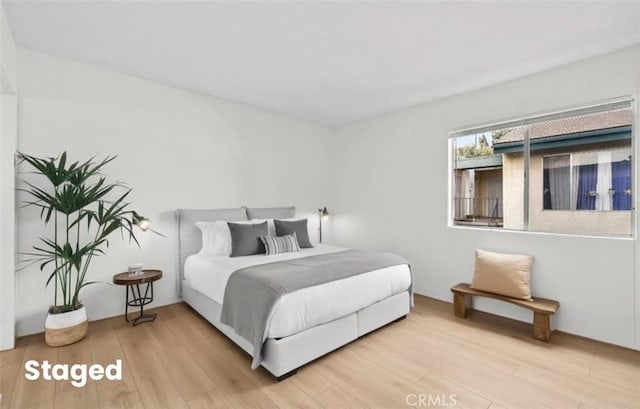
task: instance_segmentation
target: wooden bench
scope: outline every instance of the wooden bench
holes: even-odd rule
[[[451,288],[454,299],[454,313],[456,317],[465,318],[467,307],[466,296],[478,296],[496,299],[510,303],[530,310],[534,312],[533,323],[533,337],[544,342],[549,342],[551,335],[550,320],[550,316],[554,314],[559,307],[559,301],[540,298],[534,298],[533,301],[529,301],[472,289],[469,284],[461,283]]]

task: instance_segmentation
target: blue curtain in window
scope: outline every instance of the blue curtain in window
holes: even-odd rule
[[[613,210],[631,210],[631,185],[631,161],[627,160],[616,162],[612,162],[612,188],[614,189],[613,200]]]
[[[543,172],[543,209],[547,210],[552,209],[551,195],[550,186],[549,173],[549,169],[544,169]]]
[[[583,165],[578,167],[579,171],[578,183],[577,210],[595,210],[596,197],[590,195],[590,192],[595,192],[597,184],[597,174],[598,164],[592,164],[590,165]]]

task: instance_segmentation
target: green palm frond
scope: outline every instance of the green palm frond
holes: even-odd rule
[[[22,202],[25,207],[34,207],[40,210],[40,216],[46,225],[53,222],[54,238],[42,237],[38,245],[33,245],[33,252],[22,254],[27,257],[21,261],[27,266],[38,264],[41,271],[48,271],[46,286],[55,283],[55,300],[60,294],[62,302],[58,310],[65,311],[73,310],[79,303],[79,293],[82,288],[96,282],[85,280],[92,257],[104,255],[109,245],[109,237],[117,231],[125,238],[139,246],[132,220],[133,210],[129,209],[130,204],[126,200],[132,190],[120,182],[109,182],[102,172],[107,165],[116,159],[112,154],[99,162],[93,157],[83,162],[70,162],[66,151],[55,157],[42,158],[18,152],[17,157],[20,163],[27,164],[32,171],[23,173],[40,176],[45,180],[45,184],[31,177],[27,180],[23,180],[23,186],[16,189],[29,197]],[[84,234],[80,234],[81,226],[87,230]]]

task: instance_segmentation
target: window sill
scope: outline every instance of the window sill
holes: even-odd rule
[[[607,240],[626,241],[634,241],[636,240],[634,236],[624,237],[613,236],[572,234],[567,233],[545,232],[529,231],[501,228],[489,227],[456,225],[449,223],[447,227],[456,230],[460,230],[505,233],[517,234],[534,235],[552,237],[570,237],[575,238]]]

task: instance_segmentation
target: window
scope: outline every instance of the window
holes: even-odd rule
[[[454,224],[465,225],[503,227],[504,216],[503,181],[503,156],[494,152],[494,147],[508,131],[503,129],[462,136],[452,139],[454,158],[453,170],[455,178],[454,203]],[[515,193],[517,180],[509,178],[510,186],[506,187],[508,192]],[[518,172],[512,167],[509,171]]]
[[[481,127],[453,133],[450,139],[452,158],[451,214],[453,225],[476,226],[534,231],[627,237],[631,235],[633,202],[632,127],[633,110],[631,100],[621,100],[578,109],[507,122],[494,126]]]
[[[543,209],[548,210],[564,210],[581,211],[585,210],[606,211],[618,211],[631,210],[631,149],[622,149],[543,156]]]

